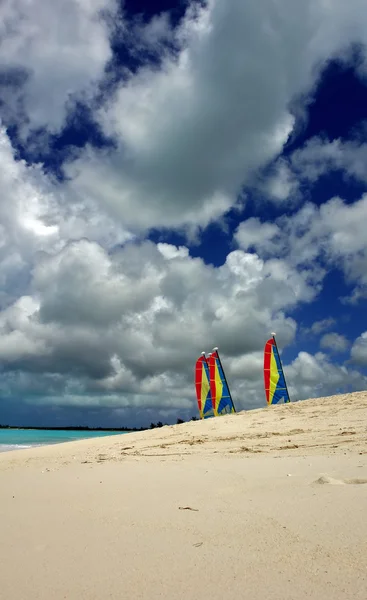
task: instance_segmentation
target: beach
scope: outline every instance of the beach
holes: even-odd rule
[[[315,399],[126,435],[100,438],[0,454],[0,512],[1,516],[0,561],[1,596],[6,600],[95,599],[210,599],[293,600],[329,598],[335,600],[366,599],[367,592],[367,391],[326,398]]]

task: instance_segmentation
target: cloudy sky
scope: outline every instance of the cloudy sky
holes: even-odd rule
[[[264,406],[263,347],[270,333],[275,330],[293,400],[367,388],[367,13],[364,0],[210,0],[203,2],[176,0],[62,0],[2,0],[0,12],[0,423],[56,425],[85,424],[93,426],[147,425],[153,420],[171,422],[197,414],[193,377],[196,357],[218,345],[238,409]]]

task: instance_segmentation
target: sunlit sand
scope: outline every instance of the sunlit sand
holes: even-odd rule
[[[0,454],[0,508],[1,520],[0,567],[1,595],[5,600],[150,599],[265,600],[269,598],[282,600],[323,599],[366,599],[367,539],[367,392],[350,394],[278,406],[121,436],[103,438]]]

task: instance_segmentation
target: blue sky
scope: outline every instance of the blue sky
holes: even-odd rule
[[[143,425],[159,420],[170,422],[196,414],[193,368],[199,353],[218,345],[237,406],[242,409],[264,406],[262,351],[269,333],[275,329],[292,398],[299,399],[367,388],[367,245],[365,231],[367,212],[367,68],[366,45],[367,17],[359,0],[334,2],[333,11],[320,0],[305,0],[301,7],[287,0],[279,12],[270,0],[262,0],[252,7],[240,1],[196,3],[99,0],[67,0],[67,9],[51,9],[45,0],[0,6],[0,117],[1,121],[0,158],[0,422],[47,425],[86,424],[94,426]]]

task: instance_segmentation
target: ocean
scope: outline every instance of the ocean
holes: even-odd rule
[[[34,447],[53,444],[90,438],[101,437],[126,433],[129,432],[94,431],[81,431],[59,430],[39,430],[17,429],[0,429],[0,452]]]

